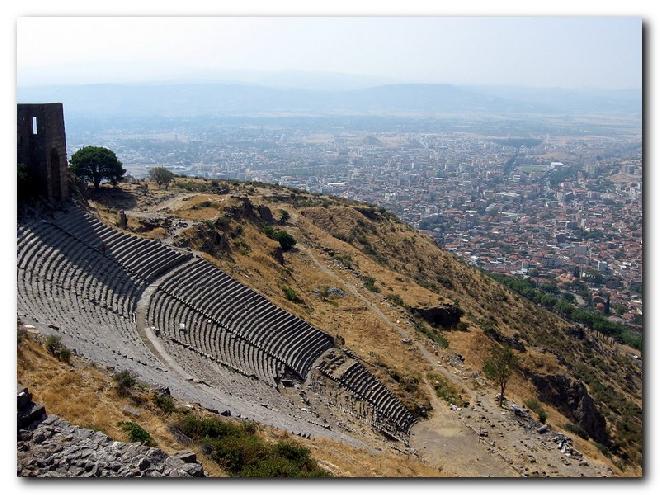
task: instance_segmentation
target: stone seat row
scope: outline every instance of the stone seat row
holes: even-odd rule
[[[377,380],[365,369],[360,365],[361,369],[355,380],[354,384],[348,384],[356,390],[356,392],[374,405],[376,410],[381,413],[391,421],[405,428],[406,419],[410,414],[404,406]]]
[[[57,287],[52,290],[27,289],[19,287],[22,293],[29,295],[29,299],[32,304],[26,308],[32,311],[31,316],[40,317],[40,321],[46,322],[54,327],[65,329],[82,334],[103,342],[110,343],[112,347],[120,350],[123,349],[126,353],[140,355],[145,358],[149,355],[134,334],[131,321],[123,318],[119,318],[115,315],[84,301],[84,299],[68,298],[69,292],[58,291]],[[43,305],[42,301],[47,297],[49,302]]]
[[[327,349],[333,346],[333,339],[328,335],[316,329],[303,320],[280,309],[255,291],[234,280],[223,272],[203,260],[195,260],[183,270],[174,270],[159,287],[186,302],[210,318],[275,356],[285,363],[302,377],[306,376],[313,361]]]
[[[44,221],[19,223],[17,232],[19,279],[19,290],[30,294],[30,298],[21,298],[24,303],[29,300],[33,303],[30,312],[41,315],[41,319],[61,328],[79,328],[80,339],[85,334],[95,341],[108,344],[113,351],[133,360],[144,363],[153,358],[137,334],[134,313],[137,302],[148,281],[129,271],[117,261],[82,241],[81,237],[68,231],[65,227],[77,229],[76,233],[88,231],[89,224],[101,224],[73,211],[59,217],[59,223]],[[151,251],[141,252],[144,258],[143,271],[151,277],[158,268],[168,269],[171,260],[182,257],[175,251],[164,248],[161,252],[169,255],[152,258]],[[106,227],[104,234],[117,233]],[[133,237],[121,234],[124,239]],[[130,256],[123,261],[135,259]],[[132,254],[141,254],[138,249]],[[153,248],[154,244],[145,243]]]
[[[410,426],[414,421],[414,417],[403,405],[399,400],[390,393],[385,386],[366,370],[362,364],[356,362],[342,375],[340,382],[347,388],[352,391],[359,397],[370,403],[374,408],[376,412],[400,431],[407,432]]]
[[[19,312],[37,320],[60,333],[87,340],[95,343],[122,357],[147,365],[156,366],[157,362],[136,334],[133,322],[129,319],[108,311],[88,300],[77,296],[69,291],[47,281],[36,284],[30,283],[24,270],[19,269],[17,302]]]
[[[296,334],[294,325],[287,334],[273,335],[268,332],[269,321],[274,321],[276,315],[262,321],[257,318],[251,318],[247,315],[238,315],[234,314],[224,315],[218,318],[217,313],[214,317],[203,313],[202,308],[197,308],[199,315],[196,319],[215,322],[219,320],[218,324],[232,333],[245,339],[255,346],[277,357],[284,355],[284,362],[292,367],[304,370],[309,367],[316,355],[305,355],[305,344],[310,348],[317,346],[325,340],[322,335],[313,335],[311,341],[305,343],[306,334]],[[257,328],[249,333],[243,331],[245,324],[251,324]],[[180,321],[186,326],[191,326],[185,320]],[[286,362],[288,356],[294,357]],[[281,352],[272,352],[277,349]]]
[[[241,339],[235,339],[230,335],[224,335],[216,328],[211,328],[208,333],[201,333],[192,325],[188,319],[183,317],[183,311],[190,312],[191,308],[180,301],[166,293],[158,291],[152,297],[148,319],[156,327],[170,337],[189,344],[200,351],[212,354],[223,360],[227,365],[245,372],[255,372],[245,358],[244,343]],[[185,329],[180,329],[182,324]]]
[[[124,233],[106,226],[93,216],[75,208],[66,214],[58,215],[52,223],[69,234],[74,236],[109,259],[113,260],[127,271],[149,283],[168,270],[191,257],[190,253],[181,252],[164,245],[159,242]]]
[[[42,225],[30,232],[19,246],[18,259],[18,267],[29,271],[32,279],[46,279],[103,305],[113,311],[128,317],[133,313],[137,299],[145,286],[145,282],[128,277],[120,266],[101,256],[73,237],[46,225]]]
[[[187,368],[197,377],[204,376],[206,371],[211,363],[230,369],[233,372],[252,379],[259,379],[264,383],[272,387],[277,387],[279,381],[278,379],[282,374],[281,366],[275,360],[270,357],[263,358],[256,355],[258,350],[251,346],[241,346],[233,348],[234,358],[230,360],[226,359],[221,352],[217,352],[209,353],[201,350],[196,346],[187,342],[182,342],[172,336],[171,342],[188,350],[199,358],[203,360],[204,366],[196,366],[188,363]],[[237,356],[242,351],[246,351],[251,354],[242,358],[238,361]],[[231,361],[240,363],[237,366],[229,364]]]
[[[147,314],[148,323],[170,338],[189,344],[202,353],[210,355],[225,365],[240,371],[244,373],[257,376],[272,384],[281,374],[280,366],[276,360],[241,337],[226,330],[216,323],[200,314],[187,304],[163,291],[157,291],[152,295]]]

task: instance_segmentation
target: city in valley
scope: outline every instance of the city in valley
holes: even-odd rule
[[[607,316],[610,321],[642,329],[642,150],[638,119],[618,117],[595,118],[524,116],[515,121],[486,118],[476,120],[380,117],[295,117],[140,120],[124,123],[119,119],[77,132],[79,124],[74,120],[69,143],[70,154],[86,142],[94,141],[115,149],[131,176],[143,179],[153,167],[164,166],[176,173],[199,177],[273,183],[308,191],[364,201],[386,208],[414,227],[432,236],[442,248],[489,272],[527,277],[544,290],[579,307],[591,308]],[[532,127],[521,138],[511,133]]]

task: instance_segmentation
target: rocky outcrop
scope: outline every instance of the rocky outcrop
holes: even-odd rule
[[[489,327],[484,330],[485,335],[486,335],[494,341],[502,345],[508,346],[521,352],[525,352],[526,348],[520,339],[520,335],[515,334],[511,337],[506,336],[499,332],[495,327]]]
[[[540,375],[532,374],[531,379],[538,391],[540,399],[552,405],[582,428],[591,438],[600,443],[607,445],[609,441],[606,422],[604,417],[597,408],[585,385],[581,382],[562,375]]]
[[[571,326],[567,331],[568,335],[572,337],[580,340],[584,340],[586,338],[586,334],[584,328],[581,326]]]
[[[44,406],[35,404],[33,402],[30,394],[28,390],[19,386],[17,397],[17,425],[18,429],[25,428],[36,422],[44,420],[46,417],[46,412]]]
[[[383,215],[381,210],[373,207],[354,207],[355,210],[359,212],[363,215],[370,220],[378,222],[382,220]]]
[[[456,304],[445,304],[443,305],[417,308],[411,307],[410,310],[413,314],[422,318],[433,326],[444,328],[454,328],[459,323],[460,319],[464,312]]]
[[[275,221],[272,213],[270,209],[265,205],[259,205],[257,209],[259,217],[266,223],[270,225],[272,225]]]
[[[227,207],[224,210],[224,215],[229,218],[232,218],[236,220],[245,220],[254,221],[259,218],[252,203],[248,197],[242,196],[232,196],[232,199],[238,200],[238,205]]]
[[[27,389],[22,389],[18,394],[17,475],[24,477],[204,477],[204,472],[201,464],[197,463],[195,454],[191,452],[183,452],[169,456],[159,449],[136,443],[127,443],[114,441],[105,434],[90,429],[80,428],[54,415],[47,415],[44,408],[33,403]]]
[[[175,247],[190,248],[204,252],[217,257],[221,257],[226,254],[231,252],[231,246],[228,240],[228,236],[225,232],[218,230],[217,226],[209,223],[199,223],[192,228],[187,236],[178,238],[175,243]]]

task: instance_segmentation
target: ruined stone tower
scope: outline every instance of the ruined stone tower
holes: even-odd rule
[[[44,104],[18,104],[17,117],[18,138],[17,143],[17,162],[26,166],[32,178],[35,182],[35,188],[37,192],[52,201],[62,201],[67,199],[68,195],[66,140],[62,103],[46,103]]]

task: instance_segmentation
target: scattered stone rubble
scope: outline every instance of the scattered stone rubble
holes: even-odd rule
[[[583,453],[576,449],[571,438],[536,420],[527,408],[509,401],[507,408],[500,408],[497,404],[499,394],[492,397],[476,397],[467,408],[450,407],[450,410],[462,420],[463,424],[474,432],[478,441],[488,453],[499,457],[523,477],[604,477],[613,475],[612,468],[595,460],[586,458]]]
[[[323,291],[319,289],[315,289],[313,292],[317,297],[340,298],[346,297],[345,291],[340,288],[336,287],[328,287]]]
[[[202,466],[197,462],[195,452],[181,452],[169,457],[160,449],[139,444],[114,441],[105,434],[90,429],[80,428],[54,415],[47,415],[43,406],[34,404],[27,389],[23,387],[17,395],[18,415],[17,450],[17,475],[23,477],[201,477],[205,476]]]

